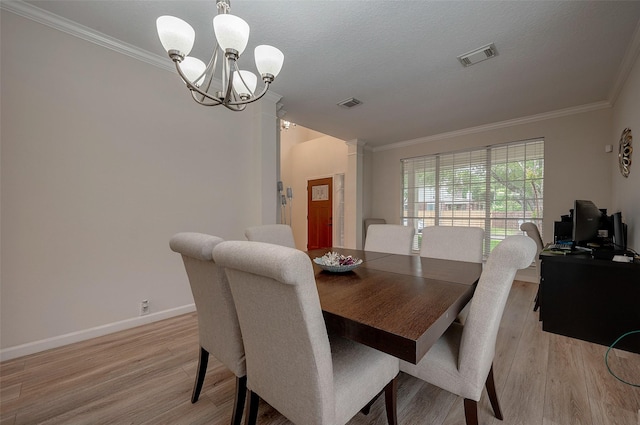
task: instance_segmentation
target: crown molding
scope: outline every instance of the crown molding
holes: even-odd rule
[[[73,36],[138,60],[156,67],[177,74],[174,64],[166,57],[152,53],[102,33],[73,21],[19,0],[4,1],[4,0],[0,2],[0,10],[10,12]],[[282,98],[282,96],[270,91],[265,94],[264,98],[274,103],[278,103]]]
[[[1,7],[2,9],[68,34],[109,49],[133,58],[168,71],[176,72],[172,63],[161,56],[151,53],[82,25],[70,20],[54,14],[22,1],[1,1]]]
[[[360,139],[354,139],[346,141],[345,142],[346,144],[355,146],[362,147],[366,145],[366,142]]]
[[[612,105],[615,105],[618,97],[640,53],[640,22],[638,22],[634,34],[619,68],[617,77],[609,94],[609,100]]]
[[[0,9],[10,12],[84,40],[112,50],[164,70],[176,73],[175,66],[163,56],[154,54],[80,24],[19,0],[0,1]],[[391,144],[378,147],[366,146],[374,152],[387,150],[471,134],[575,114],[611,107],[615,102],[640,52],[640,23],[639,23],[620,67],[616,81],[609,95],[609,100],[556,111],[494,123]],[[275,103],[281,102],[282,96],[272,92],[267,92],[265,98]],[[287,111],[280,111],[281,118]]]
[[[263,99],[270,100],[268,101],[272,102],[277,105],[282,103],[280,103],[283,97],[283,96],[280,95],[274,92],[270,89],[269,90],[264,96]],[[278,108],[278,112],[279,114],[281,108],[282,107]]]
[[[374,152],[389,150],[446,139],[484,132],[519,125],[542,121],[577,114],[603,109],[609,108],[613,105],[608,101],[603,101],[579,106],[562,109],[545,113],[503,121],[454,131],[395,143],[372,148]]]

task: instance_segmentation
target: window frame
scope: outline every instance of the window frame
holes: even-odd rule
[[[403,226],[413,225],[416,231],[413,248],[415,252],[420,250],[422,228],[431,225],[477,226],[485,229],[484,252],[485,258],[499,241],[512,234],[521,234],[520,225],[526,221],[534,222],[543,234],[544,156],[544,137],[530,139],[461,150],[401,159],[401,209],[400,214]]]

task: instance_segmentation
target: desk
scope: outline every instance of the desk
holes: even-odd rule
[[[592,259],[589,254],[571,255],[561,255],[547,254],[543,252],[540,256],[541,262],[540,303],[540,315],[543,330],[608,346],[626,332],[640,329],[640,263],[620,263],[607,260]],[[631,335],[618,343],[615,347],[640,353],[640,340],[637,335]]]
[[[351,272],[343,273],[330,273],[313,264],[319,296],[327,328],[331,332],[362,343],[412,363],[416,364],[449,326],[471,298],[482,270],[482,264],[424,258],[417,256],[400,255],[335,248],[308,251],[310,259],[320,257],[330,250],[363,259],[363,264]]]

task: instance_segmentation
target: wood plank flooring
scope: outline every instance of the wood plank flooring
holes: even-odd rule
[[[190,404],[190,395],[197,365],[198,346],[196,314],[189,314],[99,338],[0,363],[0,425],[51,424],[154,424],[191,425],[204,424],[220,425],[230,423],[235,378],[218,362],[211,357],[202,395],[197,403]],[[609,374],[604,363],[606,347],[544,332],[532,308],[537,285],[516,280],[510,294],[498,338],[494,366],[496,382],[505,419],[501,422],[494,418],[485,393],[479,405],[480,423],[488,425],[640,425],[640,389],[622,383]],[[398,418],[400,424],[464,425],[462,399],[407,375],[401,373],[398,394]],[[640,384],[640,355],[612,349],[609,364],[621,379]],[[350,421],[349,425],[386,424],[383,398],[375,402],[368,416],[359,414]],[[284,425],[290,423],[267,404],[261,403],[258,424],[263,425]]]

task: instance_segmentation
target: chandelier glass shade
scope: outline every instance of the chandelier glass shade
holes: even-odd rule
[[[257,77],[253,72],[239,69],[237,61],[247,46],[250,30],[249,26],[243,19],[228,13],[230,8],[228,0],[217,1],[218,14],[212,19],[216,41],[212,57],[207,64],[197,58],[189,56],[195,42],[195,31],[188,23],[179,18],[171,16],[161,16],[156,20],[158,35],[164,48],[175,65],[178,73],[190,91],[193,98],[197,103],[206,106],[223,105],[232,111],[243,111],[247,104],[257,101],[264,96],[282,68],[284,56],[280,49],[267,45],[260,45],[255,48],[254,53],[256,67],[264,84],[260,92],[256,95]],[[222,89],[218,90],[219,84],[213,83],[219,79],[222,83]]]

